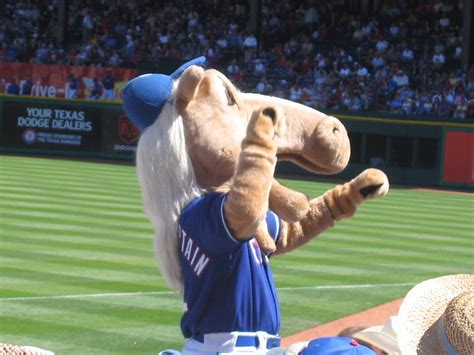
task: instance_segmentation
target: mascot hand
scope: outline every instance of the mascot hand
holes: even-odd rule
[[[362,203],[366,199],[373,199],[384,195],[388,192],[389,186],[387,176],[381,171],[377,169],[367,169],[351,181],[342,185],[338,185],[333,189],[325,193],[324,200],[331,213],[332,217],[337,221],[352,217],[355,213],[358,205]]]
[[[262,250],[267,253],[273,252],[276,248],[274,241],[268,234],[265,219],[269,205],[269,197],[276,161],[276,155],[277,147],[274,140],[284,129],[285,121],[283,113],[279,108],[267,107],[254,111],[247,128],[246,136],[242,142],[242,148],[237,166],[224,207],[226,220],[234,236],[239,240],[247,240],[251,237],[255,236]]]
[[[260,145],[270,138],[272,139],[280,133],[284,126],[283,115],[271,107],[267,107],[259,114],[255,114],[249,125],[247,133],[247,138],[253,139],[252,138],[261,140]],[[264,218],[259,225],[255,234],[255,237],[261,250],[267,255],[276,252],[276,246],[275,242],[268,233],[267,225]],[[273,178],[272,188],[278,184],[276,190],[277,191],[276,195],[279,196],[284,194],[280,192],[285,189],[283,188],[278,189],[283,185],[279,185]],[[270,191],[270,196],[273,194]],[[271,201],[271,196],[269,200]]]
[[[247,135],[243,142],[243,148],[252,144],[259,146],[266,146],[269,139],[273,141],[274,137],[279,135],[284,129],[284,116],[280,109],[276,107],[267,107],[262,110],[255,111],[251,119],[247,128]],[[274,147],[276,154],[276,145],[272,142],[272,147]]]
[[[265,220],[263,220],[258,227],[255,237],[257,241],[262,252],[267,255],[271,254],[275,252],[277,248],[275,242],[268,233],[267,224]]]
[[[322,196],[316,197],[310,201],[310,209],[304,218],[295,223],[284,223],[282,229],[282,236],[279,244],[277,248],[276,254],[285,253],[305,244],[329,228],[334,227],[334,221],[352,217],[355,213],[358,205],[366,199],[370,199],[385,195],[388,191],[389,185],[387,177],[382,171],[375,169],[367,169],[354,179],[347,183],[335,187],[327,192]]]

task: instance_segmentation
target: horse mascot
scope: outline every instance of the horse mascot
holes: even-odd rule
[[[123,90],[124,111],[141,131],[137,149],[136,165],[145,211],[156,230],[155,251],[161,272],[171,287],[182,295],[184,311],[181,322],[181,330],[186,340],[182,354],[238,354],[243,353],[266,354],[270,349],[279,348],[280,311],[277,294],[269,262],[270,257],[290,251],[305,244],[342,219],[353,217],[358,205],[367,199],[384,195],[388,189],[388,181],[383,171],[368,169],[352,180],[310,200],[305,195],[279,184],[273,177],[277,160],[291,161],[313,173],[334,174],[346,167],[350,154],[350,146],[347,132],[339,120],[300,104],[273,97],[239,92],[223,74],[213,69],[206,70],[201,67],[206,58],[200,57],[186,63],[169,76],[162,74],[145,74],[130,81]]]

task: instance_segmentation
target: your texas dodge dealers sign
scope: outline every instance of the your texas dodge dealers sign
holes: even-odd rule
[[[8,146],[26,148],[24,147],[60,150],[85,151],[97,151],[100,146],[100,115],[102,110],[69,105],[62,105],[57,103],[11,102],[5,102],[3,106],[4,122],[7,134],[6,139]]]

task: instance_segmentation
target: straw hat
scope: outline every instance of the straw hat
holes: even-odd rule
[[[360,341],[364,341],[369,344],[374,346],[387,352],[390,354],[402,354],[398,344],[397,335],[396,330],[398,322],[398,316],[391,316],[384,325],[373,326],[353,334],[353,337]]]
[[[412,288],[407,294],[400,307],[398,315],[390,318],[384,326],[372,327],[353,335],[354,337],[368,342],[392,354],[401,354],[405,355],[418,354],[450,354],[470,355],[474,354],[474,275],[463,274],[445,276],[425,281]]]

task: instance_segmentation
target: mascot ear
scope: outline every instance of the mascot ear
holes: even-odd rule
[[[182,74],[178,85],[177,92],[178,108],[185,108],[189,102],[195,98],[197,91],[197,89],[204,76],[205,72],[203,68],[199,66],[194,65],[187,68]]]

